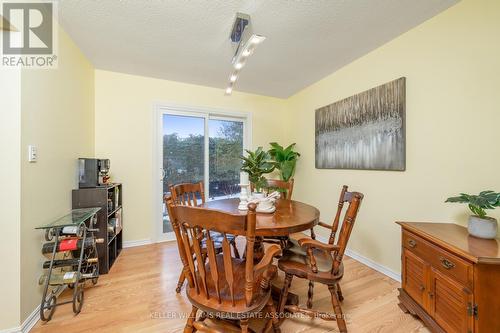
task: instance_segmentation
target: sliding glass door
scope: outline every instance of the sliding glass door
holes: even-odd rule
[[[162,192],[157,194],[162,196],[169,191],[171,185],[188,182],[195,183],[202,181],[204,184],[205,196],[207,200],[214,200],[236,196],[239,192],[240,157],[243,153],[246,143],[247,123],[246,118],[239,115],[221,114],[206,112],[192,112],[166,109],[161,110],[159,119],[161,123],[160,154]],[[162,205],[161,233],[160,240],[173,238],[172,230],[165,205]]]
[[[211,118],[208,120],[209,126],[208,125],[209,145],[208,149],[209,161],[209,168],[208,181],[209,187],[208,196],[211,200],[229,197],[239,193],[239,177],[241,162],[239,157],[243,154],[244,144],[244,121],[227,118]]]

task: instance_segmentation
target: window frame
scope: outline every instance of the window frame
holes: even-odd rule
[[[154,104],[153,131],[153,168],[152,172],[154,184],[153,189],[153,222],[153,233],[152,242],[158,242],[175,240],[175,236],[173,232],[167,233],[163,233],[163,199],[163,142],[162,138],[163,130],[162,123],[164,114],[198,117],[204,119],[204,143],[206,148],[204,150],[204,180],[205,192],[209,197],[209,120],[243,121],[243,149],[250,149],[252,142],[252,112],[247,112],[227,110],[220,108],[212,108],[185,106],[160,102]]]

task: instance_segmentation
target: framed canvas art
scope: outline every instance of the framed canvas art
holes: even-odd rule
[[[358,169],[381,170],[393,170],[404,171],[406,166],[405,141],[405,91],[406,81],[404,77],[317,109],[315,116],[315,148],[316,168],[325,169]]]

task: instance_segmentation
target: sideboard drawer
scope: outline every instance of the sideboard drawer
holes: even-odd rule
[[[403,246],[407,249],[426,261],[432,266],[444,274],[472,289],[473,279],[473,268],[472,264],[429,242],[420,237],[405,230],[403,233]]]

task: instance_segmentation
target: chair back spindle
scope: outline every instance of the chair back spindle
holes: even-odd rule
[[[339,199],[337,212],[332,225],[332,228],[329,239],[329,244],[334,244],[335,240],[336,233],[338,229],[339,223],[345,200],[345,193],[347,192],[348,186],[344,185],[343,186],[340,195]]]
[[[341,227],[336,244],[338,248],[334,255],[333,262],[332,273],[337,272],[341,264],[347,245],[349,239],[363,198],[363,194],[359,192],[347,192],[347,186],[344,186],[341,193],[341,198],[339,201],[339,207],[333,224],[329,242],[333,244],[335,239],[335,235],[339,225],[340,218],[345,201],[349,203],[348,207],[343,218]]]
[[[220,288],[218,281],[219,283],[219,274],[218,269],[216,263],[216,254],[213,239],[212,241],[211,235],[209,232],[207,235],[207,250],[208,260],[210,268],[211,277],[214,282],[214,285],[217,298],[219,304],[221,303]]]
[[[256,204],[253,203],[249,205],[247,224],[246,242],[247,240],[246,251],[245,274],[246,287],[245,285],[245,298],[247,306],[251,306],[250,305],[252,301],[253,291],[253,283],[254,275],[253,271],[254,265],[254,250],[255,240],[256,218]]]

